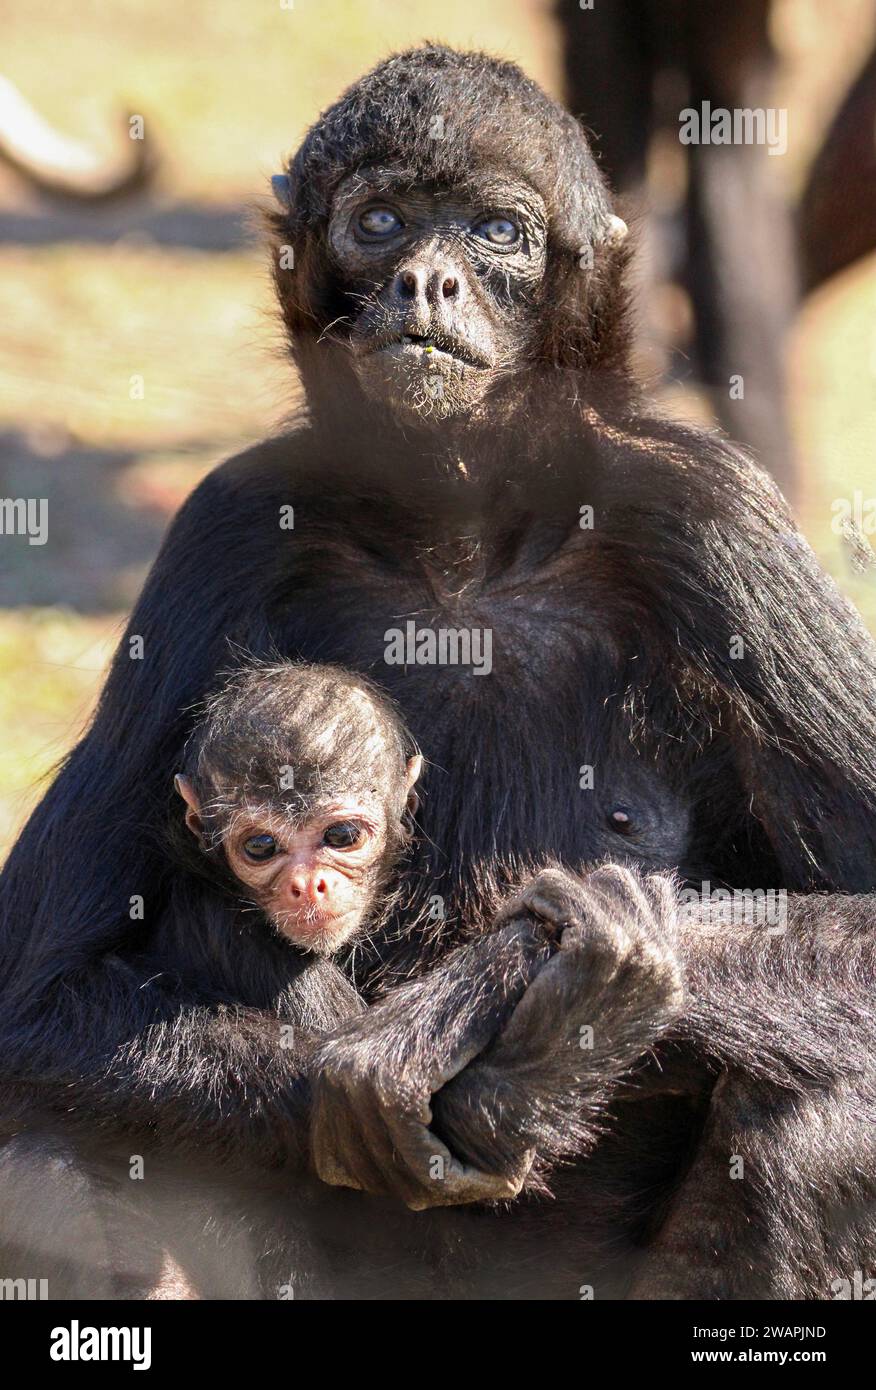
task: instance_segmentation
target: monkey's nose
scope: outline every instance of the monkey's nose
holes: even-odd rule
[[[415,270],[410,269],[399,273],[395,280],[394,290],[400,298],[412,299],[421,295],[425,296],[426,286],[426,271],[421,269]]]
[[[460,292],[460,282],[457,274],[450,266],[422,265],[415,265],[406,268],[398,273],[393,284],[393,290],[398,299],[409,301],[436,301],[441,298],[456,298]]]
[[[297,903],[327,906],[328,892],[328,884],[326,878],[321,874],[298,871],[291,874],[288,883],[290,895]]]

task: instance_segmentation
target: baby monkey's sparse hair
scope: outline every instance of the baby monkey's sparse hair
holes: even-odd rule
[[[231,879],[256,904],[279,932],[304,950],[333,953],[365,924],[411,836],[417,799],[413,789],[423,762],[392,701],[368,680],[340,667],[282,662],[274,664],[251,664],[235,672],[207,702],[189,740],[174,784],[186,804],[185,822],[219,877]]]

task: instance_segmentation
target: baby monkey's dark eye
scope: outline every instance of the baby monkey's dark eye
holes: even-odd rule
[[[351,849],[359,844],[363,833],[361,825],[354,821],[343,821],[330,825],[324,832],[323,841],[327,846],[337,849]]]
[[[243,849],[246,857],[255,862],[264,862],[274,857],[278,850],[278,846],[274,837],[268,833],[263,833],[248,837],[244,842]]]

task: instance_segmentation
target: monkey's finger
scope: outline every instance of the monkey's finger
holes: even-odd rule
[[[516,1071],[523,1057],[530,1064],[535,1057],[555,1054],[558,1043],[570,1043],[576,1036],[581,1003],[589,996],[590,986],[583,958],[569,949],[556,953],[542,968],[527,988],[498,1039],[490,1050],[487,1060],[491,1072]]]
[[[316,1161],[317,1175],[322,1182],[330,1186],[339,1186],[361,1191],[365,1190],[362,1184],[353,1178],[342,1163],[338,1162],[335,1158],[327,1156]]]
[[[460,1162],[432,1131],[420,1125],[402,1127],[395,1135],[397,1154],[416,1181],[416,1188],[404,1199],[410,1210],[421,1210],[438,1206],[460,1205],[480,1201],[509,1200],[519,1195],[535,1153],[528,1155],[525,1164],[512,1175],[491,1174]]]
[[[527,1151],[525,1162],[511,1175],[500,1175],[453,1161],[454,1166],[451,1170],[447,1190],[450,1200],[448,1204],[461,1204],[479,1201],[511,1200],[520,1194],[535,1157],[535,1148]]]
[[[392,1153],[382,1113],[374,1098],[359,1094],[355,1110],[336,1096],[332,1105],[324,1108],[314,1129],[312,1144],[313,1163],[318,1177],[328,1185],[346,1187],[374,1194],[385,1194],[394,1190],[391,1183],[386,1180],[392,1169]]]

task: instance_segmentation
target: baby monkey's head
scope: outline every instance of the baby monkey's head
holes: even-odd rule
[[[422,760],[390,699],[366,680],[339,667],[290,663],[249,666],[234,674],[209,701],[188,742],[175,786],[186,805],[185,822],[206,857],[260,908],[278,932],[300,948],[324,954],[334,953],[365,924],[409,839]]]

